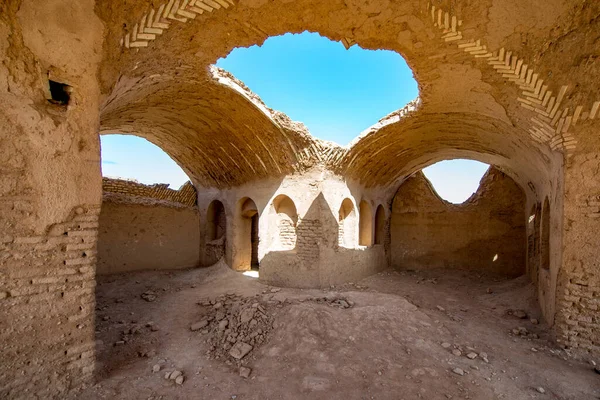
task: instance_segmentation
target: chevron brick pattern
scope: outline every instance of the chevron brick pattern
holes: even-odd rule
[[[568,153],[576,148],[577,141],[569,131],[571,127],[586,120],[592,120],[600,116],[600,101],[594,101],[588,111],[583,104],[572,107],[565,104],[565,96],[569,89],[568,85],[563,85],[555,92],[549,89],[555,86],[550,82],[546,82],[516,54],[503,48],[496,52],[491,52],[481,40],[464,39],[459,28],[463,23],[455,16],[429,3],[428,8],[432,23],[442,31],[442,40],[454,44],[460,49],[476,58],[481,58],[506,80],[517,85],[521,92],[517,99],[522,107],[532,112],[531,123],[528,130],[533,139],[541,143],[546,143],[555,151],[562,151]]]
[[[210,13],[221,8],[226,9],[235,5],[234,0],[169,0],[167,3],[163,4],[156,10],[153,8],[138,21],[134,25],[133,29],[124,36],[121,41],[121,45],[128,49],[148,47],[149,43],[165,32],[174,23],[185,23],[196,18],[196,16],[206,13]]]

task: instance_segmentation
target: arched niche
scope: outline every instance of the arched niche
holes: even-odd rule
[[[349,198],[345,198],[340,207],[338,220],[339,224],[338,241],[339,246],[347,248],[354,248],[356,241],[356,211],[353,202]]]
[[[375,216],[375,221],[374,244],[379,245],[384,244],[385,232],[385,211],[383,205],[378,205]]]
[[[273,228],[274,233],[270,247],[271,250],[280,251],[292,250],[296,247],[297,237],[297,231],[298,215],[296,207],[292,199],[286,195],[278,195],[273,201],[272,206],[272,211],[269,218],[269,226]]]
[[[542,210],[541,233],[540,256],[541,256],[540,265],[545,270],[550,270],[550,222],[551,224],[550,215],[550,202],[547,196],[544,201]]]
[[[226,233],[226,215],[224,206],[222,202],[218,200],[213,200],[210,204],[207,210],[207,241],[213,241],[218,240],[224,237]]]
[[[373,222],[371,206],[367,201],[363,200],[359,206],[359,245],[364,246],[371,246],[373,243]]]

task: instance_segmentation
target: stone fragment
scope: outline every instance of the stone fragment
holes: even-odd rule
[[[471,352],[467,354],[466,357],[472,360],[473,359],[477,358],[477,354],[473,352]]]
[[[239,375],[244,378],[249,378],[250,375],[252,370],[250,368],[242,366],[239,370]]]
[[[514,310],[512,313],[512,315],[520,319],[526,319],[527,317],[527,313],[523,310],[517,309],[519,310]]]
[[[537,325],[539,324],[539,320],[534,318],[530,319],[530,321],[533,325]]]
[[[210,323],[205,319],[191,325],[190,328],[191,331],[197,331],[207,326]]]
[[[152,302],[156,300],[157,297],[155,293],[151,291],[146,291],[148,292],[144,292],[141,296],[141,298],[148,302]]]
[[[255,312],[255,309],[253,308],[247,308],[243,310],[240,315],[240,322],[243,324],[248,322],[252,320],[254,316]]]
[[[216,310],[218,310],[222,308],[223,307],[223,303],[221,302],[217,302],[219,303],[214,304],[213,308]]]
[[[238,360],[240,360],[244,358],[253,348],[254,347],[246,343],[240,341],[235,344],[231,349],[229,353],[232,357]]]
[[[175,380],[176,384],[181,385],[183,384],[185,379],[184,376],[180,375],[182,376],[178,376]]]
[[[179,377],[183,375],[184,374],[180,371],[176,370],[170,373],[172,374],[169,375],[169,379],[174,380],[175,380]]]
[[[153,373],[159,372],[161,370],[161,366],[159,364],[155,364],[152,369]]]
[[[278,288],[272,288],[270,292],[272,293],[276,293],[280,291],[282,289]]]
[[[445,310],[446,309],[441,306],[437,305],[436,308],[440,311],[444,312]]]
[[[539,393],[544,394],[545,394],[545,390],[544,388],[540,386],[541,387],[537,387],[536,389]]]
[[[446,348],[446,349],[451,347],[451,344],[447,342],[444,342],[440,345],[444,348]]]
[[[229,323],[230,322],[226,319],[224,319],[219,322],[219,331],[224,331],[228,325]]]
[[[463,353],[459,350],[457,349],[453,349],[455,350],[452,350],[452,354],[456,356],[461,356],[462,354]]]
[[[464,376],[465,372],[460,368],[456,367],[458,368],[455,368],[451,371],[454,373],[461,376]]]

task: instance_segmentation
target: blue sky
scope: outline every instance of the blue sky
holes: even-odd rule
[[[288,34],[268,39],[261,47],[238,48],[226,57],[218,60],[217,65],[225,69],[242,81],[254,92],[259,95],[268,107],[284,112],[294,120],[303,122],[315,137],[345,145],[384,116],[403,107],[418,96],[418,87],[411,71],[402,57],[394,52],[365,50],[355,45],[347,51],[340,42],[333,42],[319,35],[305,32],[299,35]],[[101,136],[103,175],[137,180],[143,183],[168,183],[176,189],[188,180],[187,176],[162,150],[141,138],[119,135]],[[439,164],[428,168],[425,172],[443,198],[461,203],[477,189],[479,181],[487,166],[465,161]]]

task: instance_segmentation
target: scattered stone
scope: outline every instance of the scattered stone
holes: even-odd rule
[[[523,310],[517,309],[519,310],[516,310],[512,311],[512,315],[517,318],[522,319],[526,319],[527,317],[527,313]]]
[[[148,302],[152,302],[156,300],[157,298],[156,294],[154,292],[150,291],[145,291],[147,292],[142,293],[141,298]]]
[[[153,373],[159,372],[161,370],[161,366],[159,364],[155,364],[152,369]]]
[[[242,311],[240,315],[240,323],[244,324],[249,322],[253,319],[255,312],[255,308],[250,307],[252,308],[247,308]]]
[[[209,325],[209,321],[205,319],[202,320],[192,325],[191,324],[190,329],[192,331],[197,331]]]
[[[269,291],[272,293],[276,293],[280,291],[282,289],[278,288],[274,288]]]
[[[534,318],[531,318],[530,321],[533,325],[537,325],[539,324],[539,320]]]
[[[492,294],[493,292],[494,291],[490,288],[487,288],[487,291],[485,291],[489,294]]]
[[[541,387],[537,387],[536,389],[539,393],[544,394],[545,394],[545,390],[544,388],[540,386]]]
[[[244,378],[249,378],[250,375],[252,370],[250,368],[242,366],[239,370],[239,375]]]
[[[457,349],[453,349],[452,352],[452,354],[458,357],[459,357],[463,354],[462,353],[461,351]]]
[[[477,358],[478,355],[475,353],[473,352],[471,352],[467,354],[466,357],[472,360],[476,358]]]
[[[231,349],[229,353],[232,357],[238,360],[240,360],[244,358],[253,348],[254,347],[246,343],[240,341],[235,344]]]
[[[221,309],[223,307],[223,303],[219,302],[218,302],[213,305],[213,307],[216,311],[217,310]]]
[[[446,349],[451,347],[451,344],[447,342],[443,342],[441,345],[442,347]]]
[[[483,352],[481,352],[480,351],[479,356],[485,363],[489,363],[489,361],[487,353]]]
[[[445,310],[446,309],[441,306],[437,305],[436,308],[440,311],[444,312]]]
[[[172,380],[176,380],[177,378],[182,376],[184,374],[180,371],[176,370],[172,372],[171,372],[169,376],[169,379]]]
[[[120,346],[125,344],[125,341],[121,340],[119,341],[117,341],[113,344],[116,346]]]
[[[451,371],[454,373],[461,376],[464,376],[465,372],[460,368],[456,367],[458,368],[455,368]]]
[[[219,327],[218,325],[219,331],[224,331],[227,327],[229,323],[230,322],[226,319],[222,319],[219,323]]]
[[[176,384],[181,385],[183,384],[185,379],[184,376],[180,375],[182,376],[178,376],[175,380]]]

